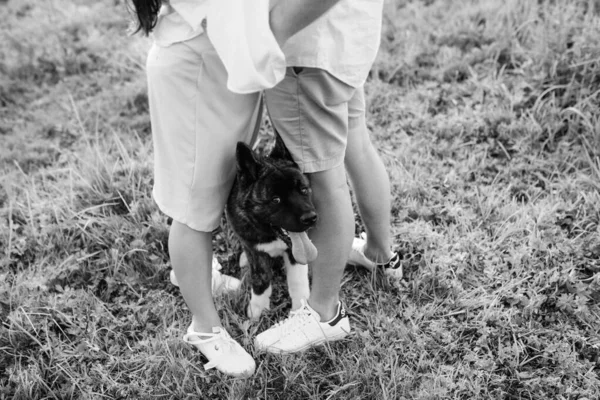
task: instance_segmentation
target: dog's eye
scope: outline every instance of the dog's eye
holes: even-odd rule
[[[276,197],[273,197],[271,201],[275,204],[279,204],[281,201],[280,197],[274,196]]]
[[[307,195],[308,195],[310,191],[310,189],[305,187],[303,188],[301,188],[300,192],[302,193],[300,194]]]

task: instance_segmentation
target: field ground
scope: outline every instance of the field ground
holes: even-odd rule
[[[600,273],[600,3],[596,0],[495,1],[491,0],[388,0],[380,54],[366,85],[371,134],[389,169],[393,188],[393,232],[396,247],[402,251],[405,276],[402,282],[374,279],[363,270],[348,268],[342,289],[355,332],[345,341],[292,356],[275,357],[253,352],[252,337],[286,314],[289,304],[280,278],[273,298],[277,306],[257,324],[244,318],[247,291],[216,299],[226,327],[255,357],[259,368],[251,380],[232,380],[202,368],[203,358],[180,340],[190,318],[177,289],[168,284],[167,218],[158,212],[150,196],[152,181],[152,151],[143,65],[148,39],[127,36],[128,17],[123,0],[0,0],[0,194],[0,399],[223,399],[597,399],[600,392]],[[240,249],[224,223],[215,237],[214,247],[228,274],[244,277],[236,261]],[[259,149],[267,145],[270,133],[265,124]]]

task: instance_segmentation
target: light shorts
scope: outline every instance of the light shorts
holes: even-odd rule
[[[195,230],[209,232],[218,227],[235,175],[235,151],[238,140],[251,144],[262,109],[260,93],[237,95],[226,88],[227,73],[206,34],[166,47],[153,45],[148,54],[147,63],[148,92],[154,152],[154,177],[153,198],[162,212]]]
[[[313,173],[331,169],[343,164],[348,135],[359,134],[359,130],[364,128],[366,112],[363,87],[355,88],[339,80],[325,70],[306,67],[288,67],[284,80],[275,87],[265,92],[266,105],[272,123],[281,136],[293,157],[304,173]]]

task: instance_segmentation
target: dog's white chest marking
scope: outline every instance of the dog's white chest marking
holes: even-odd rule
[[[275,239],[277,240],[267,243],[263,243],[256,245],[256,249],[260,251],[264,252],[268,254],[272,257],[277,257],[282,255],[288,247],[284,241],[280,239]]]

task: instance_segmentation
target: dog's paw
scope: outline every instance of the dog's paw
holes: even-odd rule
[[[247,315],[250,319],[255,320],[259,319],[263,311],[270,309],[270,297],[272,293],[272,286],[270,285],[262,294],[256,294],[252,289],[251,297],[247,309]]]

